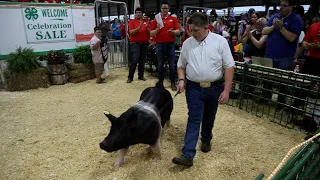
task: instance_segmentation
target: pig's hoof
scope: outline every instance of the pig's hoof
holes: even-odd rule
[[[114,166],[116,167],[120,167],[125,163],[123,161],[119,161],[118,163],[118,161],[114,163]]]
[[[162,160],[162,156],[158,154],[155,154],[154,159],[158,160]]]
[[[152,147],[148,147],[147,150],[147,154],[153,154],[153,152]]]

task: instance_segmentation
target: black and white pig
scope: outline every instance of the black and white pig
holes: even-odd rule
[[[170,126],[170,118],[173,108],[173,100],[171,95],[169,91],[162,87],[158,87],[156,84],[156,87],[150,87],[145,89],[140,96],[140,100],[117,118],[108,112],[104,112],[106,116],[107,116],[111,123],[111,128],[109,133],[105,139],[100,143],[100,148],[108,152],[120,151],[117,160],[114,165],[120,167],[124,162],[124,158],[128,150],[129,146],[137,144],[145,144],[150,145],[150,149],[157,157],[157,158],[161,159],[160,144],[160,138],[162,129],[165,125]]]

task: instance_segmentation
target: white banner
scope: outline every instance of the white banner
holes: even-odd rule
[[[71,41],[75,39],[73,23],[72,12],[71,7],[45,7],[27,6],[22,8],[22,12],[24,21],[24,26],[26,31],[27,39],[27,43],[55,42],[66,41]]]

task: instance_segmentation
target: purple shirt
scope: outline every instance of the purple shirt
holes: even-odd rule
[[[300,16],[292,12],[289,16],[284,19],[283,20],[283,25],[286,29],[292,33],[297,35],[297,37],[295,41],[291,42],[284,37],[281,32],[279,28],[272,31],[268,36],[266,44],[266,54],[267,56],[276,57],[294,57],[297,49],[297,44],[299,37],[300,34],[303,28],[302,20]],[[274,14],[269,20],[266,25],[267,26],[269,27],[273,25],[273,20],[276,18],[281,19],[279,14]]]

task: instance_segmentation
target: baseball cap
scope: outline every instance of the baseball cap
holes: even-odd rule
[[[222,35],[224,38],[230,37],[230,34],[228,32],[224,31],[223,30]]]
[[[248,12],[250,14],[254,13],[255,11],[255,9],[254,8],[250,8]]]

